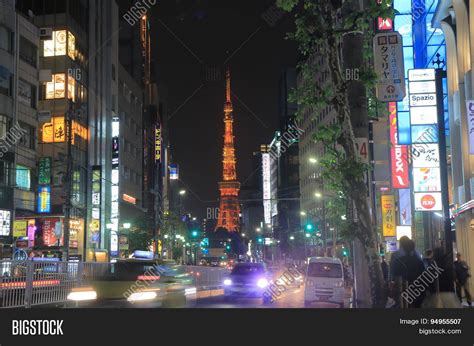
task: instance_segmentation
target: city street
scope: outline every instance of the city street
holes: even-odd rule
[[[241,298],[230,301],[224,297],[221,290],[215,290],[213,296],[187,300],[186,304],[183,304],[183,300],[177,299],[165,306],[160,302],[152,303],[130,304],[124,301],[104,302],[85,304],[79,304],[78,308],[132,308],[137,309],[144,308],[148,309],[161,308],[195,308],[199,309],[214,308],[222,309],[233,308],[255,308],[274,309],[272,308],[282,309],[305,308],[304,303],[304,287],[297,288],[290,288],[272,303],[264,304],[261,299],[251,299]],[[313,303],[309,308],[339,308],[335,304],[319,302],[321,303]],[[347,288],[344,304],[346,308],[352,308],[351,290]],[[75,307],[73,303],[69,308]]]

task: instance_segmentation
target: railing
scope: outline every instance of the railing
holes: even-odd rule
[[[110,270],[110,263],[83,262],[51,262],[15,261],[0,261],[0,308],[31,307],[35,306],[65,303],[69,294],[73,289],[88,285],[92,279],[103,276]],[[183,266],[184,270],[193,276],[195,285],[198,290],[218,288],[222,285],[224,278],[229,271],[222,268],[191,266]]]

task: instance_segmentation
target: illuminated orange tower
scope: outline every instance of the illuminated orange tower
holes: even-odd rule
[[[218,220],[216,230],[220,228],[226,229],[229,232],[238,232],[240,228],[240,207],[238,199],[240,188],[240,182],[237,181],[236,166],[236,160],[234,144],[233,125],[233,108],[231,98],[230,72],[228,69],[226,76],[226,101],[224,107],[224,119],[225,129],[223,155],[223,181],[219,182],[220,198],[220,204]]]

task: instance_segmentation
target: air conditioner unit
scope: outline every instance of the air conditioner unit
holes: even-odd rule
[[[50,122],[51,120],[51,115],[52,117],[51,111],[42,111],[38,112],[38,121],[39,123],[43,123]]]
[[[52,40],[52,28],[41,28],[39,29],[40,35],[40,39],[43,40]]]

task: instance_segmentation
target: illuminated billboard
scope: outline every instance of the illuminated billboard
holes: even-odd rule
[[[51,187],[49,186],[40,186],[38,189],[37,208],[37,212],[40,213],[50,213],[51,211]]]
[[[270,181],[271,173],[271,168],[270,153],[262,153],[262,167],[263,189],[263,195],[264,217],[264,222],[267,224],[271,224],[272,213],[271,206],[271,179]]]
[[[409,97],[412,146],[413,166],[412,171],[415,206],[415,211],[442,211],[441,188],[441,175],[439,157],[437,110],[436,77],[435,69],[414,69],[408,71],[409,89]]]

